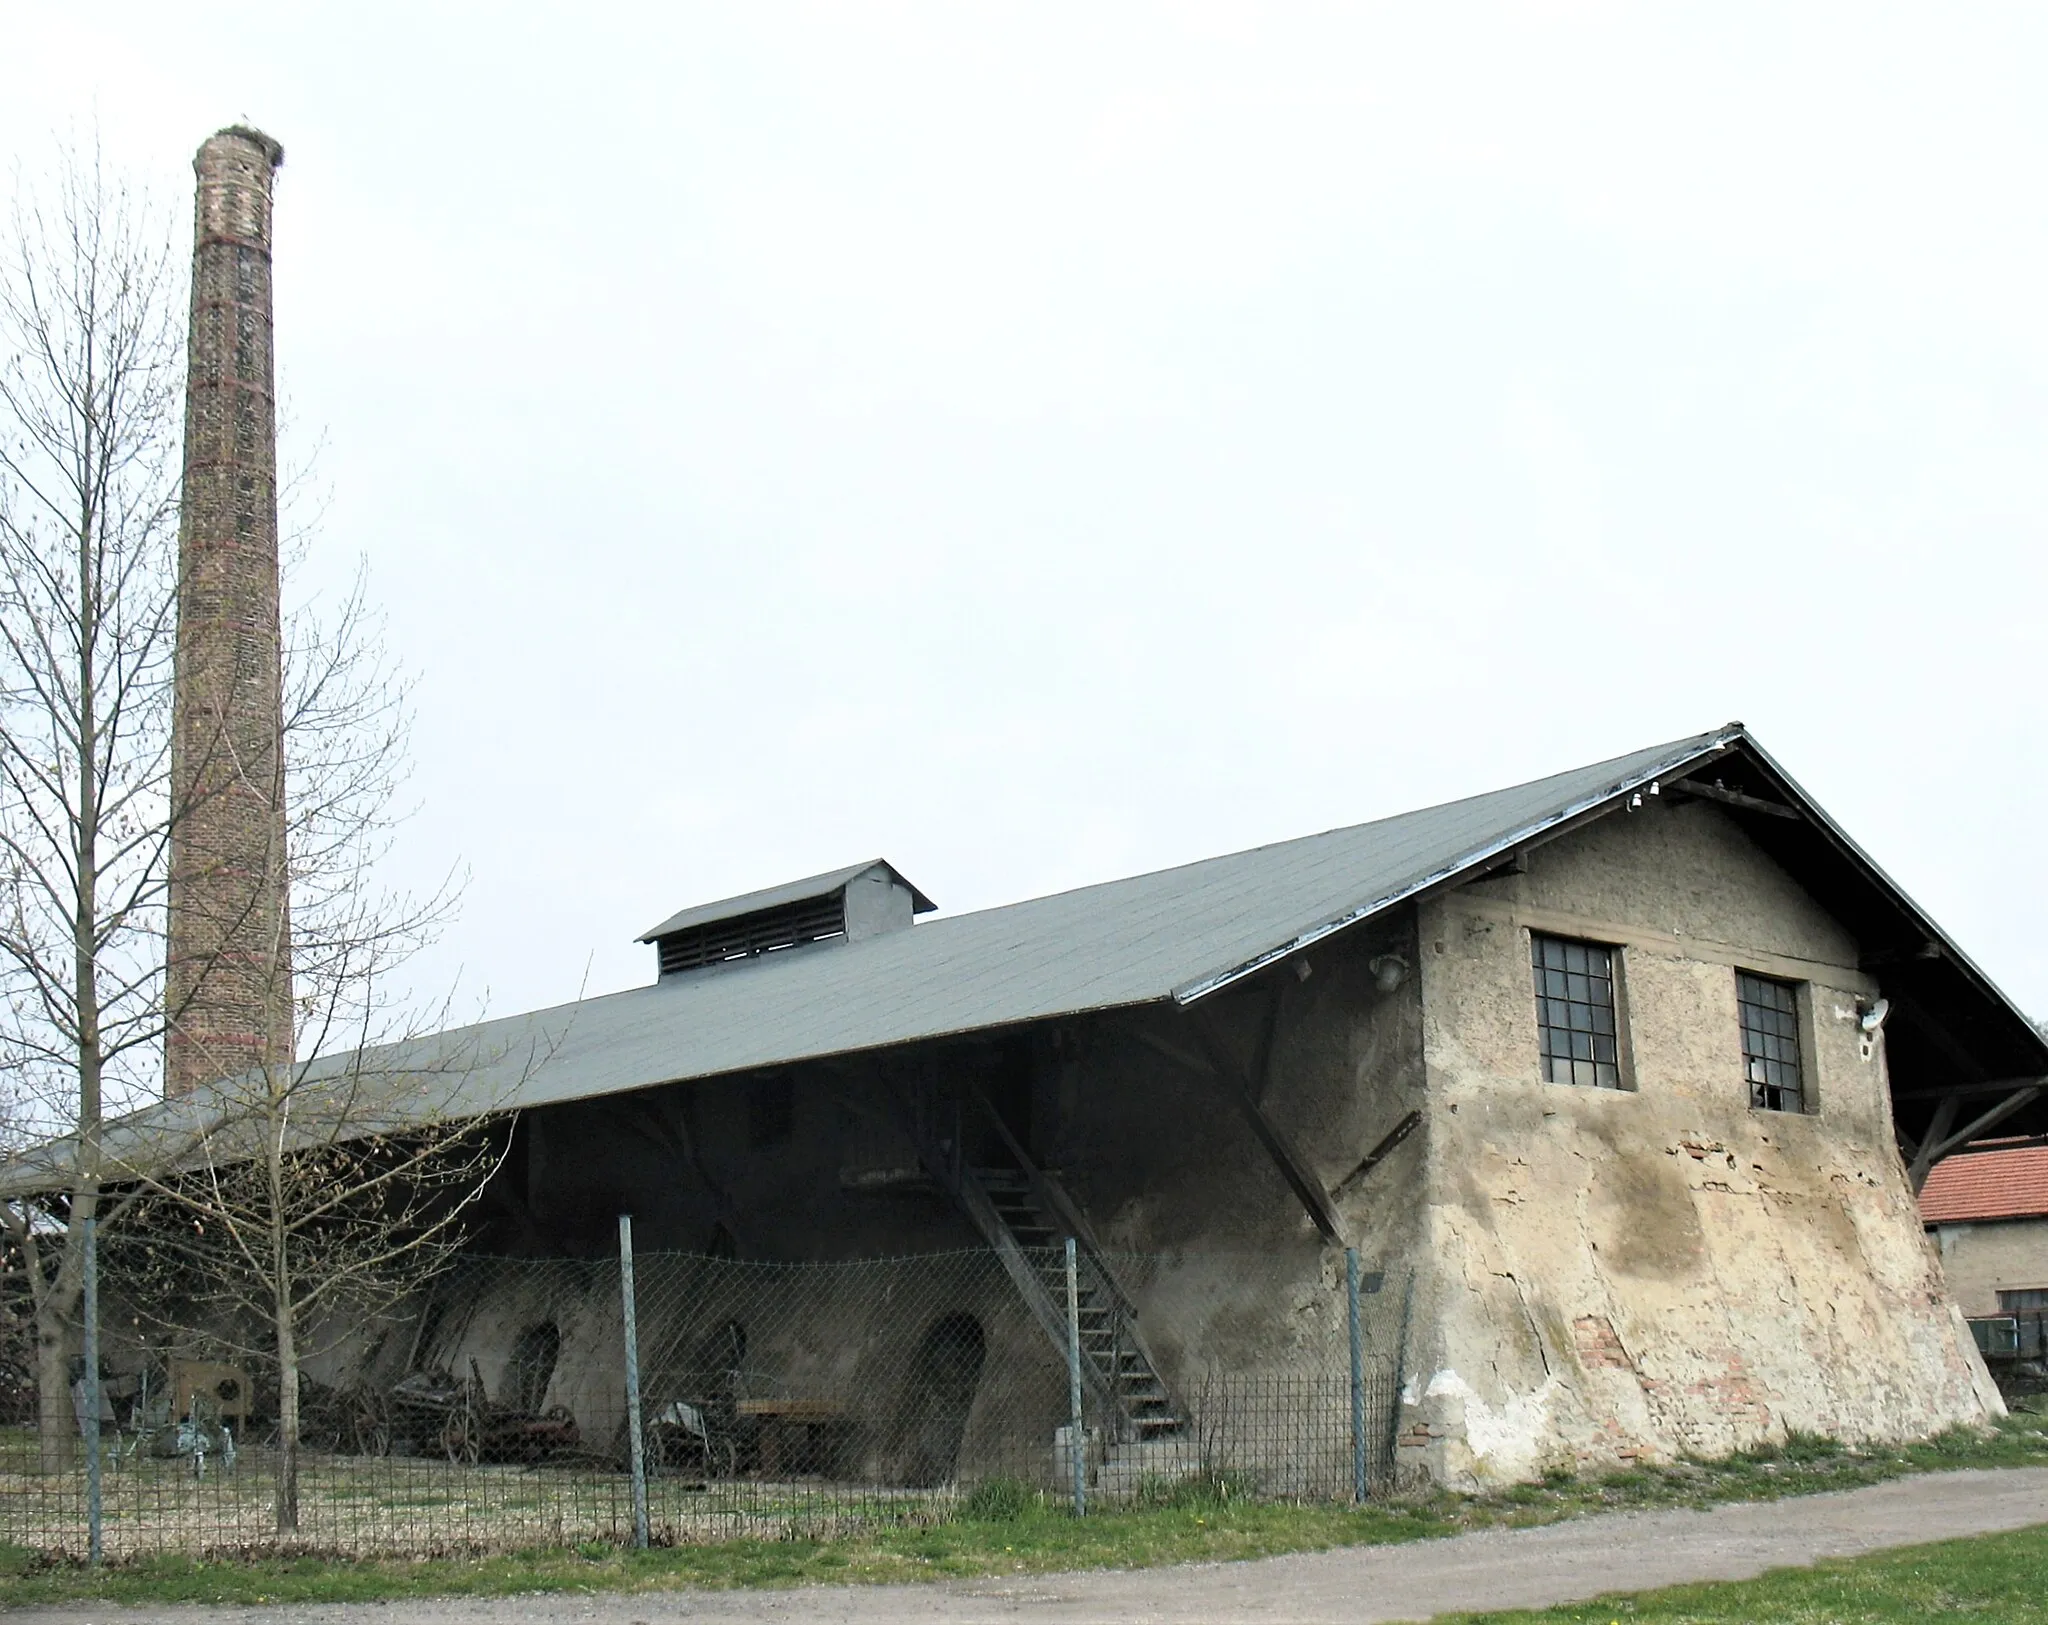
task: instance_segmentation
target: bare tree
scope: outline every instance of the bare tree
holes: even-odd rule
[[[275,1366],[280,1396],[278,1527],[296,1527],[299,1372],[309,1341],[404,1294],[459,1241],[463,1210],[492,1170],[505,1136],[467,1126],[477,1054],[460,1041],[426,1042],[448,1010],[417,1011],[398,981],[402,965],[449,917],[455,886],[409,897],[376,880],[404,806],[410,695],[368,609],[362,582],[326,615],[303,608],[284,624],[283,851],[258,854],[287,878],[291,935],[249,964],[248,935],[224,923],[223,977],[292,1003],[296,1054],[220,1057],[216,1084],[155,1104],[165,1038],[204,1032],[196,999],[167,1005],[165,962],[172,837],[201,798],[234,779],[236,739],[184,739],[172,764],[172,666],[177,634],[182,285],[163,225],[88,157],[64,161],[49,199],[18,197],[0,273],[0,996],[7,1008],[0,1063],[41,1143],[0,1205],[5,1250],[33,1305],[41,1460],[51,1470],[71,1456],[69,1377],[81,1284],[80,1220],[120,1213],[135,1246],[183,1259],[189,1310]],[[211,748],[229,770],[206,770]]]
[[[451,1258],[464,1240],[466,1212],[497,1168],[509,1139],[510,1121],[452,1109],[476,1070],[471,1045],[423,1038],[384,1049],[252,1071],[205,1092],[194,1123],[158,1126],[109,1158],[109,1175],[131,1178],[138,1198],[111,1257],[140,1317],[174,1338],[203,1337],[205,1347],[270,1365],[278,1380],[276,1529],[282,1538],[295,1534],[299,1523],[300,1374],[305,1362],[348,1342],[398,1307]]]
[[[158,1323],[271,1365],[278,1381],[277,1530],[284,1537],[297,1530],[301,1367],[413,1293],[461,1244],[465,1213],[501,1160],[510,1124],[488,1118],[506,1086],[503,1057],[460,1030],[446,1037],[451,999],[424,1010],[394,980],[453,910],[452,881],[421,897],[392,892],[376,880],[401,808],[408,715],[406,683],[385,655],[359,582],[328,625],[303,612],[291,619],[286,636],[286,836],[292,924],[291,952],[270,958],[271,997],[294,997],[298,1054],[243,1069],[126,1123],[101,1146],[101,1171],[136,1203],[115,1256],[156,1289]]]
[[[18,190],[0,261],[0,996],[7,1013],[0,1055],[27,1126],[67,1138],[43,1199],[0,1204],[0,1218],[33,1302],[41,1457],[47,1469],[64,1459],[72,1432],[66,1372],[81,1285],[80,1222],[100,1209],[100,1136],[106,1112],[148,1096],[161,1035],[162,920],[169,821],[169,708],[175,598],[180,379],[179,284],[164,222],[104,172],[95,154],[69,154],[44,196]]]

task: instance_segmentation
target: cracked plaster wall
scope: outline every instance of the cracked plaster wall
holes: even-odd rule
[[[1405,1468],[1459,1484],[1526,1477],[1553,1465],[1599,1466],[1729,1451],[1805,1429],[1853,1440],[1919,1436],[2003,1410],[1945,1289],[1891,1138],[1882,1045],[1864,1040],[1854,1018],[1857,997],[1873,993],[1848,934],[1714,806],[1665,799],[1602,820],[1531,852],[1526,871],[1472,884],[1420,909],[1422,1021],[1430,1126],[1418,1328],[1398,1454]],[[1541,1081],[1529,941],[1531,928],[1615,944],[1627,1090],[1595,1090]],[[1803,983],[1809,1114],[1751,1110],[1743,1080],[1735,989],[1736,966]]]

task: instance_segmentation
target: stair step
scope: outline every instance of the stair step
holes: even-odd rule
[[[1180,1434],[1188,1424],[1172,1410],[1171,1396],[1142,1354],[1125,1343],[1119,1317],[1120,1305],[1098,1265],[1090,1258],[1086,1275],[1077,1282],[1076,1301],[1080,1349],[1101,1381],[1106,1382],[1141,1440]],[[969,1169],[1014,1243],[1028,1254],[1032,1271],[1056,1306],[1064,1307],[1066,1287],[1065,1244],[1069,1238],[1039,1203],[1031,1175],[1017,1169],[994,1167]]]

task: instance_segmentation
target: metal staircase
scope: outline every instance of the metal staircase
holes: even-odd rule
[[[981,1113],[993,1127],[1005,1156],[1000,1164],[968,1165],[960,1155],[962,1140],[957,1115],[946,1134],[927,1112],[913,1112],[919,1152],[931,1173],[957,1200],[1004,1263],[1025,1304],[1053,1344],[1063,1366],[1068,1353],[1064,1240],[1071,1235],[1076,1241],[1079,1337],[1083,1383],[1111,1422],[1115,1444],[1178,1436],[1186,1426],[1139,1332],[1134,1304],[1118,1283],[1082,1215],[1053,1177],[1037,1167],[979,1090],[970,1090],[960,1106]]]

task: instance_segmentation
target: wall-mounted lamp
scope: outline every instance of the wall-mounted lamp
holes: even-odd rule
[[[1383,994],[1391,993],[1400,986],[1407,974],[1409,967],[1407,960],[1399,953],[1386,953],[1374,957],[1368,961],[1368,967],[1374,978],[1377,989]]]
[[[1859,1002],[1857,1007],[1859,1028],[1865,1035],[1874,1035],[1884,1027],[1891,1009],[1889,999],[1881,997],[1870,1003]]]

